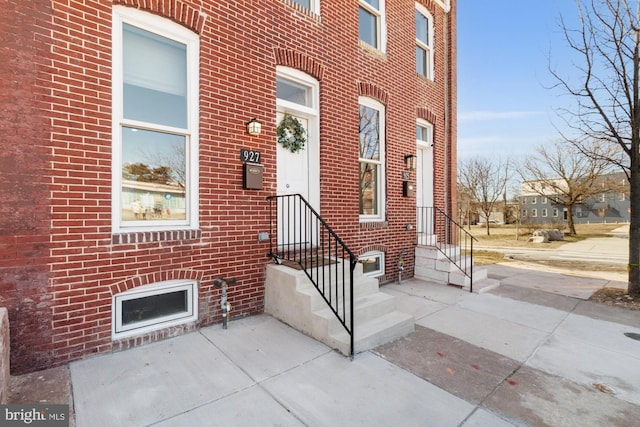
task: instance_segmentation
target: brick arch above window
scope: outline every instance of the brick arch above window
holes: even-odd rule
[[[435,14],[436,8],[436,4],[434,0],[417,0],[417,4],[418,3],[427,9],[430,13]]]
[[[204,27],[207,15],[190,6],[179,0],[165,1],[157,0],[153,1],[145,0],[113,0],[113,4],[127,6],[150,12],[172,20],[190,29],[200,35]]]
[[[274,51],[275,62],[277,66],[285,66],[302,71],[319,81],[321,81],[324,73],[325,67],[320,63],[314,59],[303,53],[301,53],[291,49],[279,48],[275,48]]]
[[[421,119],[425,120],[434,125],[435,125],[437,119],[437,115],[430,109],[426,107],[418,107],[417,112],[417,117]]]
[[[387,105],[388,101],[388,94],[386,91],[375,84],[366,82],[358,82],[359,96],[364,96],[372,98],[385,105]]]
[[[131,277],[115,284],[111,285],[109,289],[112,296],[122,293],[140,286],[171,280],[188,280],[201,281],[205,273],[191,270],[173,270],[171,271],[163,271]]]
[[[369,245],[361,248],[358,250],[357,255],[359,257],[364,254],[366,253],[373,252],[381,252],[386,253],[388,248],[384,245],[376,244],[372,244],[374,245]]]

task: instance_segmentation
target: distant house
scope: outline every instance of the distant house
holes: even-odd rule
[[[629,183],[624,173],[602,175],[596,184],[601,188],[601,192],[593,197],[584,200],[573,206],[573,220],[575,224],[602,223],[621,223],[628,222],[630,218]],[[537,224],[566,223],[568,219],[568,212],[566,207],[558,203],[556,195],[551,192],[540,191],[539,181],[523,181],[521,185],[521,196],[520,219],[522,223]]]

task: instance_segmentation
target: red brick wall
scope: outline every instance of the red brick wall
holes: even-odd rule
[[[444,158],[446,138],[455,139],[455,73],[450,73],[450,101],[448,115],[444,104],[444,20],[455,22],[455,10],[448,16],[430,0],[422,2],[436,18],[436,82],[421,79],[415,74],[414,1],[387,0],[387,55],[372,52],[358,43],[357,2],[321,1],[321,17],[310,15],[286,0],[221,1],[63,0],[24,2],[10,0],[0,19],[16,32],[15,43],[2,46],[5,56],[16,60],[10,65],[0,65],[0,82],[11,94],[13,103],[2,102],[3,117],[14,134],[0,154],[2,179],[10,186],[0,197],[2,209],[14,209],[20,214],[2,215],[2,302],[10,309],[13,345],[23,349],[11,354],[14,372],[25,372],[183,332],[180,327],[113,344],[111,337],[111,295],[145,284],[176,278],[199,279],[200,325],[219,322],[219,290],[212,285],[215,277],[237,277],[239,283],[228,290],[234,317],[263,311],[264,270],[269,243],[258,243],[256,234],[269,228],[267,197],[275,193],[275,65],[293,66],[314,76],[320,81],[321,213],[354,251],[361,253],[377,247],[387,251],[387,275],[395,278],[397,257],[406,250],[407,275],[412,275],[414,233],[404,228],[415,221],[415,198],[402,198],[403,155],[415,152],[415,122],[419,115],[433,122],[435,138],[435,197],[437,206],[445,207],[444,188],[448,180],[455,184],[455,156],[446,168]],[[164,233],[111,235],[111,20],[113,3],[140,8],[171,19],[200,34],[200,226],[198,231]],[[358,95],[372,95],[387,105],[387,221],[382,227],[361,225],[358,219]],[[261,150],[265,173],[264,190],[243,190],[239,148]],[[263,123],[263,133],[257,138],[245,134],[245,123],[254,116]],[[52,40],[46,41],[47,27],[52,29]],[[445,128],[445,117],[449,117],[449,137]],[[9,165],[23,165],[19,170],[10,170]],[[456,59],[452,48],[449,61]]]
[[[50,214],[50,190],[48,180],[50,164],[50,117],[42,111],[48,109],[49,63],[50,0],[23,1],[10,0],[3,2],[0,17],[1,40],[0,47],[0,121],[1,144],[0,151],[0,264],[0,306],[8,307],[11,330],[11,347],[12,369],[22,371],[44,366],[52,361],[51,322],[52,296],[48,293]]]

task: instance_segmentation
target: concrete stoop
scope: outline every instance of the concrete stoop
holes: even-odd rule
[[[346,355],[350,353],[350,337],[331,309],[303,271],[290,268],[283,265],[269,264],[266,272],[265,295],[265,312],[304,333],[322,342]],[[395,298],[379,291],[378,281],[362,275],[361,265],[357,264],[354,274],[354,321],[355,325],[354,346],[354,353],[362,352],[413,332],[415,327],[413,316],[397,311],[395,304]],[[331,305],[342,307],[342,295],[333,296]],[[347,317],[351,314],[346,303]]]
[[[435,247],[431,246],[417,246],[415,250],[415,265],[414,276],[420,279],[433,282],[460,287],[466,290],[470,290],[471,286],[471,279],[460,270],[457,266]],[[488,278],[486,268],[472,266],[473,286],[473,292],[478,293],[482,293],[497,288],[500,284],[499,280]],[[459,255],[459,247],[455,253]],[[471,264],[467,258],[466,264]]]

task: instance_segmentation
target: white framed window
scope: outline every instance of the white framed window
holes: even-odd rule
[[[113,70],[112,81],[113,138],[112,155],[113,160],[112,213],[114,232],[198,228],[198,123],[199,39],[196,34],[169,20],[137,9],[115,6],[113,10],[112,45]]]
[[[547,208],[543,208],[542,211],[542,217],[546,217],[548,216],[548,212]]]
[[[359,131],[359,211],[361,221],[383,221],[385,217],[385,145],[385,109],[382,104],[370,98],[359,97],[359,116],[360,120]]]
[[[559,217],[558,216],[558,210],[557,208],[553,208],[552,212],[552,216],[555,218]]]
[[[290,0],[296,3],[314,13],[318,15],[319,15],[320,11],[320,7],[319,6],[320,0]]]
[[[531,212],[531,217],[537,217],[537,209],[532,209]]]
[[[424,6],[416,3],[416,73],[430,80],[434,80],[434,52],[433,47],[434,37],[433,20],[432,16]]]
[[[385,4],[385,0],[359,0],[359,39],[371,46],[383,52],[386,50],[386,40]]]
[[[533,204],[537,204],[537,196],[533,196],[535,197],[532,197],[531,203]]]
[[[527,209],[523,209],[522,212],[522,217],[525,218],[527,217]]]
[[[363,271],[363,275],[371,277],[377,277],[385,275],[385,256],[384,252],[378,251],[372,251],[366,253],[362,255],[358,258],[358,262],[362,265]]]
[[[606,193],[601,193],[600,197],[600,201],[602,202],[606,202]]]
[[[582,217],[582,210],[580,206],[579,206],[577,207],[576,208],[576,216],[578,217]]]
[[[418,119],[416,126],[416,136],[417,144],[421,146],[425,146],[432,147],[433,145],[433,125],[423,120]]]
[[[168,327],[195,321],[198,317],[198,294],[196,281],[171,280],[138,287],[113,296],[112,301],[112,339],[118,339],[146,333]]]
[[[546,197],[542,197],[541,202],[541,204],[548,204],[548,198]]]
[[[625,192],[621,192],[619,196],[619,201],[626,201],[626,197],[627,197]]]

